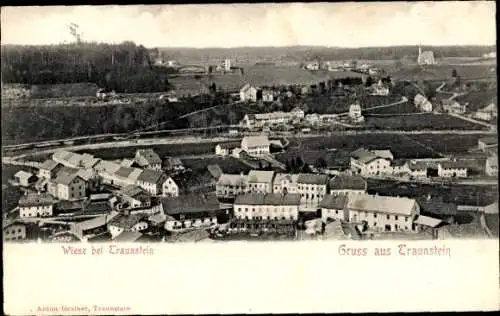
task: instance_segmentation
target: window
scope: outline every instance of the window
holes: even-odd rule
[[[396,214],[395,219],[396,220],[398,220],[398,216]]]
[[[388,215],[386,217],[388,221],[390,219],[390,215]]]
[[[410,217],[405,217],[405,221],[407,222],[409,218]]]
[[[377,218],[377,214],[375,212],[374,217],[375,218]]]

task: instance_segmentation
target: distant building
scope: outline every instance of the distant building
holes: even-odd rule
[[[258,92],[257,88],[254,87],[249,84],[247,84],[243,86],[240,91],[240,101],[247,101],[256,102],[257,100],[257,92]]]
[[[1,90],[2,88],[2,93],[1,97],[3,100],[8,99],[25,99],[31,97],[31,90],[28,85],[16,84],[6,84],[2,83]]]
[[[331,195],[344,195],[350,193],[357,193],[361,194],[366,192],[367,188],[367,183],[360,175],[352,174],[342,173],[333,178],[329,182],[329,189]]]
[[[497,118],[498,112],[497,106],[495,103],[491,103],[491,104],[482,109],[479,110],[474,114],[475,118],[487,121]]]
[[[28,194],[21,197],[18,202],[19,208],[19,215],[21,218],[30,217],[39,217],[52,216],[55,202],[52,196],[45,194]]]
[[[466,112],[466,106],[465,104],[461,104],[458,102],[454,100],[443,100],[442,103],[442,107],[445,112],[458,114],[462,114]]]
[[[324,222],[326,222],[331,219],[338,221],[348,221],[348,212],[344,212],[347,202],[348,197],[344,194],[340,195],[326,195],[319,204],[319,208],[321,209],[321,217]]]
[[[71,168],[91,168],[95,166],[101,159],[96,158],[92,155],[84,153],[85,154],[78,154],[63,150],[60,150],[55,152],[52,156],[52,158],[54,161]]]
[[[495,154],[487,158],[485,165],[485,170],[487,175],[492,176],[498,176],[498,155]]]
[[[220,143],[222,144],[217,144],[215,148],[215,154],[218,155],[222,156],[226,156],[230,155],[232,148],[233,150],[235,146],[231,144],[227,143]]]
[[[422,95],[421,94],[417,94],[414,99],[414,103],[417,108],[424,112],[432,112],[433,108],[432,103],[426,98]]]
[[[352,153],[350,161],[351,169],[352,171],[361,175],[362,176],[374,176],[391,175],[392,173],[391,160],[392,162],[392,154],[388,151],[377,151],[369,150],[361,148]]]
[[[298,193],[298,186],[297,181],[299,176],[298,174],[294,174],[278,173],[275,177],[273,183],[273,193],[279,193],[283,194],[292,193]]]
[[[29,186],[37,181],[37,177],[30,172],[27,172],[23,170],[19,170],[14,176],[14,178],[19,185],[24,187],[28,187]]]
[[[493,147],[498,146],[498,139],[493,137],[485,137],[487,138],[482,138],[478,140],[478,147],[481,151],[485,152],[488,149]]]
[[[299,108],[294,108],[289,112],[285,112],[279,111],[267,113],[250,114],[246,114],[240,124],[245,127],[250,128],[260,128],[266,125],[281,124],[287,124],[294,120],[299,120],[304,118],[305,114],[303,110]]]
[[[268,89],[264,89],[262,92],[262,98],[263,102],[273,102],[274,100],[274,92],[272,90]]]
[[[62,171],[58,173],[56,178],[48,182],[48,193],[57,198],[61,200],[76,200],[84,198],[86,195],[87,182],[76,172],[68,172]]]
[[[463,178],[467,177],[467,172],[468,168],[467,165],[460,161],[443,161],[438,164],[438,175],[439,177],[450,178]]]
[[[51,179],[55,177],[57,173],[63,166],[63,165],[53,160],[49,159],[48,159],[41,164],[39,168],[39,177],[47,179]]]
[[[23,241],[30,240],[34,240],[38,239],[39,227],[37,223],[31,223],[21,222],[13,221],[15,222],[8,223],[3,226],[3,238],[4,242]]]
[[[496,58],[496,54],[497,56],[496,52],[489,52],[491,53],[487,53],[482,56],[485,58]]]
[[[433,52],[431,51],[422,51],[421,46],[419,46],[418,49],[418,54],[417,63],[420,65],[431,65],[436,64]]]
[[[364,121],[364,117],[362,116],[362,112],[360,104],[357,103],[355,104],[350,105],[349,110],[349,118],[354,121],[357,122],[362,122]]]
[[[329,178],[328,175],[320,174],[310,174],[300,173],[297,182],[297,191],[301,196],[301,203],[302,203],[309,207],[316,207],[326,194],[327,192],[327,187]]]
[[[236,196],[247,192],[248,188],[248,177],[243,174],[221,174],[218,178],[216,185],[216,193],[217,197],[222,198],[233,198]]]
[[[172,171],[181,171],[185,170],[185,167],[181,159],[174,157],[167,157],[164,161],[164,166],[165,170]]]
[[[108,231],[110,232],[113,239],[120,235],[121,233],[126,232],[138,232],[146,230],[148,228],[148,224],[146,220],[146,216],[142,214],[118,214],[111,220],[107,224]]]
[[[389,95],[389,89],[388,85],[382,82],[382,80],[379,80],[379,82],[371,86],[371,94],[374,95],[385,96]]]
[[[231,69],[231,60],[229,59],[225,59],[223,63],[223,67],[226,72],[229,72]]]
[[[162,161],[160,157],[156,153],[153,149],[139,149],[141,150],[137,150],[135,156],[135,160],[140,167],[159,171],[160,170],[161,170],[162,165]]]
[[[237,197],[233,205],[234,214],[237,219],[244,219],[249,220],[253,219],[270,220],[298,220],[299,207],[301,198],[299,194],[292,194],[269,193],[265,194],[259,193],[249,193]]]
[[[270,153],[270,144],[269,140],[267,136],[247,136],[242,139],[241,144],[241,149],[247,153],[252,156],[261,156],[266,155]]]
[[[316,61],[312,61],[314,62],[309,62],[305,64],[304,68],[308,70],[319,70],[320,66],[320,63]]]
[[[143,189],[139,187],[134,185],[130,185],[125,187],[118,191],[118,195],[122,201],[126,203],[131,208],[138,208],[147,207],[151,206],[151,197],[149,193]]]
[[[248,175],[248,187],[247,191],[255,193],[271,193],[273,189],[274,171],[251,170]]]

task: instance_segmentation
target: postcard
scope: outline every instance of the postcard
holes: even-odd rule
[[[4,259],[4,313],[11,315],[85,315],[392,312],[499,310],[497,77],[495,3],[491,1],[422,2],[138,5],[1,7],[2,81],[2,200]]]

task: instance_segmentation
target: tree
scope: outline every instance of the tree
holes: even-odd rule
[[[452,69],[452,78],[456,78],[458,75],[457,70],[456,69]]]
[[[327,167],[327,163],[325,159],[323,157],[319,157],[316,161],[315,163],[315,167],[318,168],[325,168]]]

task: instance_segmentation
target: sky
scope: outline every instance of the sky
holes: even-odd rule
[[[245,4],[116,6],[57,6],[35,7],[1,7],[1,44],[55,44],[74,41],[67,26],[71,22],[78,24],[84,41],[91,41],[117,43],[127,40],[149,47],[225,47],[313,45],[335,47],[355,47],[409,45],[496,45],[495,1],[443,1],[439,2],[407,2],[389,3],[377,2],[327,3]]]

